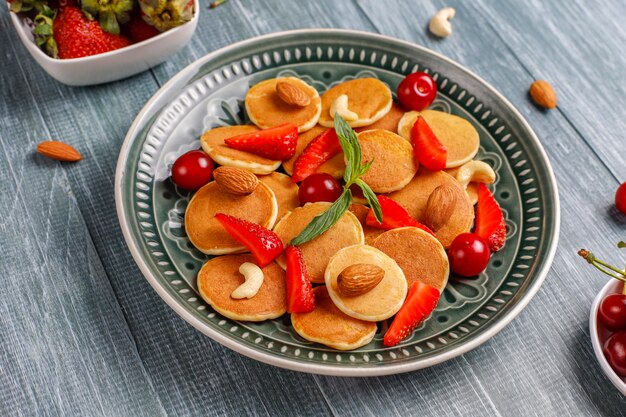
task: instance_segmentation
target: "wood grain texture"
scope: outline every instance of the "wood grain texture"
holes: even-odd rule
[[[624,100],[626,58],[607,53],[625,43],[626,31],[618,25],[624,6],[613,0],[601,8],[582,10],[582,2],[523,3],[508,1],[426,1],[408,8],[406,2],[373,0],[297,2],[232,0],[214,10],[202,9],[198,29],[189,45],[165,63],[147,73],[123,81],[90,88],[68,88],[53,81],[31,60],[14,33],[5,10],[0,11],[0,81],[4,99],[0,104],[0,172],[8,173],[0,188],[0,272],[4,278],[0,293],[0,415],[162,415],[473,415],[623,415],[626,404],[602,374],[592,354],[586,322],[589,306],[604,280],[574,255],[584,245],[617,263],[618,255],[611,243],[623,237],[626,221],[611,205],[617,180],[625,178],[623,122],[618,113]],[[462,63],[496,87],[521,111],[541,138],[554,167],[559,184],[563,218],[560,243],[555,263],[545,284],[521,316],[483,346],[455,360],[422,371],[381,378],[353,379],[313,376],[277,369],[251,360],[221,347],[183,322],[158,297],[141,276],[125,246],[118,225],[113,198],[113,177],[118,150],[132,119],[156,89],[187,64],[220,47],[259,34],[304,27],[340,27],[378,32],[422,44]],[[69,167],[25,153],[42,138],[65,140],[84,154],[85,160]],[[527,89],[534,78],[549,78],[560,94],[559,110],[541,113],[527,98]],[[453,36],[439,41],[425,32],[429,17],[447,4],[457,9]],[[589,89],[599,74],[603,81],[595,93]]]

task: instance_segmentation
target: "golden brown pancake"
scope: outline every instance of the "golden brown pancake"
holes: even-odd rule
[[[311,141],[316,138],[322,133],[328,129],[319,125],[317,125],[310,130],[299,135],[295,155],[291,158],[283,162],[283,168],[289,175],[293,175],[293,167],[295,162],[300,155]],[[343,152],[341,152],[322,164],[317,172],[327,173],[337,179],[342,177],[345,169],[345,165]]]
[[[300,79],[293,77],[285,77],[269,79],[258,83],[251,87],[246,95],[245,102],[246,111],[252,122],[256,125],[263,129],[280,125],[286,123],[290,123],[298,126],[298,132],[304,132],[316,125],[320,115],[321,107],[321,101],[317,90]],[[300,107],[288,104],[279,97],[276,91],[276,85],[279,80],[285,80],[301,89],[306,94],[310,97],[311,103],[304,107]]]
[[[469,231],[473,223],[474,215],[474,209],[465,191],[455,178],[442,171],[435,172],[431,172],[425,169],[420,169],[416,176],[401,190],[389,194],[388,196],[406,208],[409,214],[420,222],[424,222],[424,213],[427,205],[428,199],[433,190],[439,186],[444,185],[449,185],[455,194],[455,207],[449,219],[440,229],[435,231],[436,237],[446,249],[448,248],[455,237],[462,233]]]
[[[235,241],[214,217],[218,213],[223,213],[255,223],[270,229],[274,226],[278,210],[276,199],[271,189],[261,181],[250,195],[236,195],[225,192],[213,181],[199,189],[190,201],[185,213],[185,228],[190,241],[203,253],[217,255],[242,252],[246,250],[244,246]]]
[[[349,350],[356,349],[369,343],[373,338],[377,329],[376,323],[361,320],[350,317],[338,309],[332,301],[325,286],[320,286],[313,289],[315,295],[316,307],[311,313],[295,313],[291,315],[292,323],[295,331],[306,340],[322,344],[338,350]]]
[[[286,313],[287,309],[287,299],[285,273],[278,265],[272,263],[262,269],[264,277],[262,285],[256,295],[251,298],[235,299],[231,298],[231,293],[245,281],[244,277],[239,271],[239,266],[245,262],[255,263],[254,256],[247,254],[216,257],[206,262],[198,274],[197,284],[201,297],[219,313],[233,320],[252,321],[261,321],[276,318]]]
[[[351,127],[367,126],[376,122],[385,116],[390,110],[393,102],[391,92],[387,86],[379,80],[374,78],[362,78],[344,82],[329,89],[322,96],[322,111],[318,122],[323,126],[328,127],[334,127],[334,120],[330,113],[330,108],[334,100],[341,95],[348,95],[348,109],[358,115],[358,120],[348,122]]]
[[[373,246],[385,253],[395,260],[404,273],[408,286],[417,281],[427,284],[436,288],[441,292],[447,283],[449,272],[449,264],[447,255],[442,245],[435,237],[420,229],[413,227],[404,227],[387,231],[379,236],[374,242]]]
[[[404,187],[417,172],[417,168],[411,145],[399,136],[389,131],[377,129],[364,131],[358,134],[358,139],[361,146],[363,163],[373,161],[371,168],[362,178],[375,193],[385,193],[395,191]]]
[[[405,113],[404,109],[394,102],[393,101],[390,111],[382,118],[376,122],[370,125],[356,128],[354,130],[358,133],[366,130],[381,129],[390,131],[397,134],[398,123],[399,121]]]
[[[339,250],[345,247],[364,242],[363,231],[359,222],[352,213],[346,212],[331,228],[314,239],[299,246],[302,252],[311,283],[324,283],[324,272],[331,257]],[[285,215],[278,224],[274,227],[274,231],[278,234],[285,246],[305,228],[312,220],[316,216],[330,207],[331,203],[319,202],[305,205]],[[276,261],[281,267],[286,268],[285,258],[282,254]]]
[[[376,322],[393,316],[400,308],[404,302],[407,292],[407,281],[402,270],[394,260],[381,251],[373,247],[365,245],[355,245],[338,251],[330,260],[325,272],[325,281],[330,297],[338,308],[349,316],[363,320]],[[381,268],[386,272],[378,285],[366,293],[352,297],[345,297],[338,291],[337,278],[344,269],[354,264],[372,264]]]
[[[398,134],[410,142],[411,142],[411,130],[419,115],[423,117],[437,138],[445,147],[447,151],[447,155],[446,168],[451,168],[459,166],[473,159],[479,148],[479,135],[475,128],[466,120],[460,117],[443,112],[434,110],[426,110],[420,113],[413,111],[405,114],[399,122],[398,127]]]
[[[273,191],[277,201],[278,207],[277,221],[281,219],[286,213],[291,211],[300,206],[298,194],[298,186],[292,182],[290,176],[276,172],[274,172],[268,175],[259,176],[259,180],[269,186]]]
[[[351,204],[349,208],[350,212],[352,212],[359,221],[363,229],[365,241],[365,244],[372,245],[373,241],[381,234],[385,231],[384,230],[372,227],[366,224],[366,218],[370,208],[364,205],[360,204]]]
[[[256,126],[249,125],[241,126],[228,126],[216,128],[206,131],[201,138],[201,145],[204,151],[216,162],[222,165],[243,168],[260,175],[271,173],[279,167],[282,162],[272,160],[247,152],[231,148],[226,145],[224,140],[234,136],[259,130]]]

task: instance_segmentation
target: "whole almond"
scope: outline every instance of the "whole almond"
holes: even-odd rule
[[[37,151],[41,154],[49,158],[61,161],[70,162],[75,162],[81,160],[82,158],[81,154],[77,150],[71,146],[65,143],[57,141],[45,141],[37,144]]]
[[[226,192],[237,195],[247,195],[252,193],[255,189],[258,183],[258,178],[250,171],[240,168],[234,167],[222,166],[214,170],[213,175],[216,182],[221,189]]]
[[[367,293],[379,284],[384,277],[385,271],[377,265],[369,264],[355,264],[347,267],[338,275],[337,282],[338,290],[341,295],[347,297],[353,297]]]
[[[426,225],[434,231],[441,229],[447,222],[454,210],[456,201],[456,194],[451,185],[441,185],[434,189],[428,199],[423,220],[425,225]]]
[[[556,93],[551,85],[547,81],[543,80],[537,80],[530,85],[529,93],[534,103],[539,106],[548,109],[554,109],[557,105],[557,97]]]
[[[279,80],[276,84],[276,91],[279,97],[286,103],[293,106],[304,107],[308,106],[310,104],[311,100],[304,90],[292,83],[288,81],[283,80]]]

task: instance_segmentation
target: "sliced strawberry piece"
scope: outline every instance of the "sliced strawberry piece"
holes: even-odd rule
[[[280,255],[283,251],[283,245],[281,240],[277,234],[257,224],[222,213],[217,213],[215,217],[232,237],[238,242],[242,244],[252,253],[259,267],[265,267]]]
[[[251,153],[266,158],[274,160],[285,160],[294,156],[298,137],[298,127],[290,123],[286,123],[279,126],[239,135],[225,139],[225,144],[232,148]]]
[[[294,183],[299,182],[317,171],[321,165],[342,151],[340,143],[334,129],[328,129],[311,141],[297,159],[294,164],[292,179]]]
[[[303,258],[301,250],[297,246],[289,245],[286,249],[286,282],[288,302],[287,312],[292,313],[304,313],[312,311],[315,307],[315,299],[312,287]]]
[[[475,233],[487,241],[490,249],[492,253],[498,251],[504,246],[506,238],[506,225],[502,211],[498,203],[491,192],[484,183],[480,183],[478,190],[478,199],[476,211]]]
[[[369,210],[366,219],[366,225],[385,230],[389,230],[402,227],[417,227],[429,233],[434,236],[434,233],[426,226],[420,223],[412,217],[410,215],[405,208],[391,198],[381,195],[377,196],[383,217],[383,223],[378,222],[372,209]]]
[[[412,142],[416,158],[420,165],[431,171],[438,171],[442,170],[446,167],[447,151],[445,147],[437,138],[423,117],[419,116],[417,120],[414,124],[411,131]]]
[[[416,281],[410,286],[406,300],[396,315],[384,336],[384,345],[389,347],[397,345],[414,331],[416,327],[424,321],[432,312],[435,308],[440,297],[440,293],[435,287]]]

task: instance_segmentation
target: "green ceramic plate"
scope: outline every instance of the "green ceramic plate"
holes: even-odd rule
[[[140,112],[129,131],[119,157],[116,178],[116,200],[121,226],[130,250],[146,278],[163,299],[182,317],[202,332],[227,347],[258,360],[290,369],[325,374],[359,376],[398,373],[433,365],[461,354],[479,345],[495,334],[516,316],[538,290],[549,269],[557,244],[559,224],[559,209],[555,179],[544,151],[530,127],[508,101],[480,78],[447,58],[413,44],[369,33],[335,30],[305,30],[272,34],[238,43],[210,54],[187,67],[161,88]],[[174,186],[168,179],[170,166],[180,154],[198,147],[201,132],[217,126],[246,122],[242,103],[249,86],[271,77],[292,75],[302,78],[322,92],[336,83],[359,77],[378,77],[394,90],[404,76],[417,70],[429,72],[437,82],[439,91],[434,108],[458,115],[470,121],[480,133],[481,145],[478,157],[493,166],[498,175],[493,188],[506,216],[508,239],[505,248],[493,256],[486,272],[471,280],[452,277],[434,314],[409,338],[394,348],[383,347],[382,339],[387,323],[380,324],[378,333],[371,343],[355,351],[341,352],[302,340],[291,328],[288,316],[261,323],[236,322],[221,316],[204,303],[196,291],[195,274],[208,257],[194,249],[185,234],[183,217],[190,195]]]

